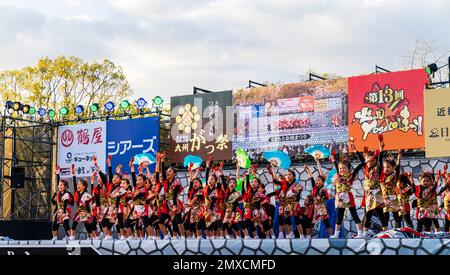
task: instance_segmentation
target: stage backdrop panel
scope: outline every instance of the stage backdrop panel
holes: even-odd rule
[[[443,157],[450,156],[450,88],[442,88],[436,89],[425,90],[425,126],[425,152],[427,158],[434,157]]]
[[[282,85],[274,85],[249,89],[242,89],[233,91],[233,105],[235,109],[235,129],[233,139],[233,149],[243,148],[248,151],[251,158],[255,159],[260,158],[263,151],[276,150],[282,150],[288,153],[292,157],[303,154],[306,146],[317,144],[323,144],[339,151],[338,145],[348,142],[347,115],[346,109],[347,97],[347,78],[333,80],[293,83]]]
[[[364,146],[372,150],[378,148],[378,134],[383,134],[386,145],[386,150],[407,149],[416,149],[424,147],[424,131],[423,127],[424,111],[423,94],[424,90],[424,86],[428,81],[426,73],[424,69],[417,69],[398,72],[377,74],[353,77],[349,78],[348,83],[349,99],[348,97],[349,123],[349,135],[355,139],[355,144],[361,151]]]
[[[61,178],[67,178],[71,177],[71,165],[73,162],[76,166],[76,177],[90,177],[95,169],[92,160],[94,155],[97,156],[99,165],[105,163],[106,157],[106,122],[96,122],[94,123],[90,123],[62,126],[58,127],[58,142],[57,163],[61,169]]]
[[[130,173],[129,163],[131,158],[137,154],[146,153],[155,156],[159,149],[159,116],[145,118],[121,120],[111,120],[107,121],[107,155],[112,155],[112,166],[113,168],[120,164],[123,164],[122,171],[124,173]],[[154,170],[155,164],[149,166],[152,173]]]
[[[233,124],[232,91],[225,91],[211,93],[191,95],[179,96],[171,98],[171,128],[170,151],[170,161],[174,163],[182,163],[185,155],[199,155],[205,160],[211,156],[213,160],[228,160],[232,158],[232,149],[231,140]]]

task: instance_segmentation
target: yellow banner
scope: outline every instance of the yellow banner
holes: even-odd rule
[[[435,89],[425,90],[424,102],[425,108],[424,117],[425,139],[425,149],[427,158],[436,157],[446,157],[450,156],[450,88],[441,88],[439,89]]]

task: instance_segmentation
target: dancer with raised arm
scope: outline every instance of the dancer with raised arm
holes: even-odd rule
[[[87,190],[88,186],[87,180],[81,179],[77,182],[75,170],[75,165],[72,163],[71,172],[73,178],[74,196],[74,202],[77,208],[72,223],[70,237],[70,241],[75,239],[77,225],[82,222],[88,234],[88,238],[92,238],[92,233],[93,231],[91,225],[93,216],[92,211],[91,204],[94,198]]]
[[[315,160],[319,174],[315,180],[308,166],[305,164],[305,170],[308,174],[312,187],[312,192],[311,192],[314,208],[312,226],[319,222],[323,222],[328,232],[329,237],[333,236],[332,235],[332,230],[330,225],[328,212],[326,208],[325,202],[329,199],[328,193],[324,185],[326,181],[326,177],[321,168],[320,160],[316,158]],[[311,237],[311,228],[307,228],[306,231],[308,237]]]
[[[330,159],[334,164],[337,174],[335,186],[336,194],[335,205],[337,212],[337,220],[334,235],[330,238],[339,238],[340,233],[345,211],[348,207],[352,216],[353,220],[356,224],[357,232],[358,232],[356,238],[364,238],[363,233],[361,221],[357,213],[356,208],[355,202],[353,194],[351,190],[352,185],[358,174],[360,170],[364,167],[365,163],[361,162],[356,168],[352,170],[352,166],[350,160],[346,158],[343,158],[339,160],[332,155],[331,155]],[[354,143],[350,141],[350,146],[355,152]]]
[[[177,178],[177,170],[174,166],[170,166],[163,174],[163,185],[158,195],[159,203],[159,225],[160,229],[164,236],[164,239],[170,239],[171,237],[168,232],[168,228],[165,227],[170,225],[174,220],[177,225],[180,233],[179,233],[184,239],[184,231],[183,224],[181,216],[181,211],[180,207],[178,203],[178,197],[182,192],[182,188],[181,184]],[[165,153],[161,157],[161,163],[164,161]]]
[[[160,168],[160,162],[161,154],[157,152],[156,159],[155,173],[152,176],[147,165],[143,165],[147,170],[147,177],[151,179],[149,182],[148,180],[146,186],[147,192],[146,204],[147,210],[147,215],[143,217],[143,225],[147,234],[147,238],[152,239],[158,239],[159,235],[156,230],[157,226],[158,217],[157,212],[157,198],[161,185],[159,180]]]
[[[440,231],[440,226],[438,220],[439,216],[439,208],[437,198],[447,189],[448,185],[447,181],[443,184],[438,184],[441,180],[441,173],[440,170],[436,176],[431,172],[423,172],[420,177],[420,185],[416,187],[416,191],[415,193],[417,198],[418,218],[422,224],[426,232],[431,232],[432,225],[434,225],[436,233]]]
[[[60,225],[63,225],[66,234],[65,239],[68,239],[70,235],[70,227],[71,211],[70,207],[73,203],[73,198],[72,194],[68,190],[69,186],[67,181],[60,179],[60,170],[59,166],[55,169],[56,182],[58,183],[57,187],[58,189],[53,195],[51,201],[55,208],[52,223],[52,230],[53,240],[57,240],[58,229]]]
[[[357,155],[361,162],[365,162],[364,169],[364,175],[363,190],[364,188],[363,207],[365,208],[364,225],[364,229],[363,236],[367,238],[373,214],[376,214],[381,223],[382,229],[387,231],[387,221],[383,212],[384,202],[381,189],[380,179],[383,174],[383,163],[382,165],[383,158],[384,140],[382,135],[378,135],[379,145],[379,149],[374,152],[369,152],[367,147],[364,148],[363,157],[358,151]]]
[[[400,208],[396,192],[396,188],[397,184],[400,174],[400,170],[401,152],[398,152],[397,162],[391,157],[384,160],[383,165],[383,173],[381,177],[381,188],[383,197],[384,205],[383,211],[385,216],[385,221],[389,223],[390,216],[390,212],[394,216],[395,226],[397,228],[401,227],[401,219],[399,213]]]
[[[241,219],[241,214],[238,210],[238,206],[239,202],[242,198],[241,194],[236,189],[237,183],[236,178],[231,177],[227,181],[222,174],[221,176],[224,183],[223,190],[224,188],[224,207],[225,211],[222,223],[222,234],[228,239],[231,235],[235,238],[240,238],[239,223]],[[240,174],[239,173],[239,165],[237,165],[236,171],[236,175]]]
[[[414,182],[412,178],[412,173],[404,173],[401,174],[397,183],[396,189],[396,193],[399,204],[399,214],[400,218],[404,221],[407,227],[413,228],[413,224],[411,218],[411,211],[410,198],[414,193]]]
[[[284,230],[286,234],[286,237],[291,239],[295,237],[292,228],[295,224],[295,218],[297,215],[296,211],[297,207],[300,202],[300,198],[303,187],[297,181],[296,172],[289,168],[281,182],[275,179],[272,181],[276,184],[278,184],[281,186],[279,196],[280,205],[279,203],[280,224],[284,225]],[[283,233],[280,231],[279,235]]]
[[[97,213],[97,219],[103,231],[105,240],[113,240],[111,228],[116,223],[117,215],[115,204],[115,199],[111,199],[110,195],[112,191],[113,185],[109,183],[105,174],[101,170],[98,164],[97,158],[95,155],[93,158],[94,167],[95,166],[99,175],[99,180],[98,184],[94,189],[93,194],[98,208]]]
[[[198,176],[201,169],[201,166],[197,168],[195,174],[193,172],[193,165],[192,162],[189,166],[189,179],[190,183],[187,196],[186,210],[186,214],[185,218],[188,225],[187,236],[192,237],[196,236],[198,239],[202,239],[202,232],[205,228],[205,222],[203,217],[203,213],[205,213],[204,200],[204,193],[202,184],[201,180]]]
[[[207,185],[204,187],[205,207],[205,213],[204,213],[206,229],[208,238],[215,238],[220,237],[221,230],[221,209],[220,209],[222,201],[222,182],[218,179],[221,175],[221,171],[215,168],[212,169],[212,173],[210,173],[210,163],[208,159],[207,163],[206,174]]]

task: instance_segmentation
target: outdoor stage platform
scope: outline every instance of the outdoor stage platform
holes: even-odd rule
[[[140,255],[271,255],[450,255],[450,239],[372,239],[368,240],[360,239],[287,239],[273,240],[269,239],[263,240],[246,239],[236,240],[190,240],[136,240],[124,241],[120,240],[92,241],[83,240],[79,241],[0,241],[0,255],[34,255],[38,254],[51,255]]]

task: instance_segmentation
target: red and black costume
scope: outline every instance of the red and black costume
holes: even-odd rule
[[[155,172],[156,181],[154,184],[150,185],[150,190],[147,190],[147,196],[146,200],[147,210],[147,216],[143,217],[143,224],[146,229],[147,227],[148,226],[156,226],[158,221],[158,214],[157,199],[159,191],[161,187],[161,185],[159,179],[159,172]],[[153,191],[151,190],[153,186],[155,186],[155,190]]]
[[[134,225],[136,226],[136,230],[142,230],[142,218],[147,216],[148,206],[146,203],[147,195],[147,189],[145,185],[137,186],[136,176],[135,172],[132,172],[131,177],[132,177],[133,195],[130,201],[130,212],[126,220],[125,227],[130,229]]]
[[[436,228],[440,228],[439,222],[438,220],[440,216],[437,198],[447,189],[445,184],[444,187],[440,186],[437,182],[432,181],[432,182],[429,186],[425,186],[421,185],[415,186],[415,195],[417,199],[417,217],[419,221],[426,231],[431,231],[431,225],[433,224]],[[436,181],[440,181],[440,176],[438,176]]]
[[[285,178],[280,182],[275,179],[274,182],[276,184],[280,184],[281,186],[279,196],[279,201],[280,201],[279,205],[280,225],[292,225],[292,218],[298,216],[296,205],[298,205],[300,200],[301,192],[303,188],[300,184],[294,180],[293,182],[288,182]]]
[[[296,217],[299,217],[299,220],[296,219],[296,225],[301,224],[304,232],[302,233],[307,234],[307,233],[305,229],[312,229],[313,225],[314,211],[314,203],[311,195],[306,197],[310,199],[305,199],[304,203],[304,207],[301,207],[300,204],[296,205],[295,207]]]
[[[264,191],[260,196],[260,208],[259,206],[260,212],[259,210],[261,219],[258,219],[259,224],[262,228],[262,232],[266,232],[272,229],[273,225],[274,218],[275,212],[275,208],[271,203],[271,197],[276,195],[276,191],[267,194],[266,195]]]
[[[126,220],[129,215],[130,215],[131,209],[130,203],[134,195],[133,191],[131,184],[126,191],[121,187],[115,190],[118,194],[119,193],[116,197],[116,208],[118,209],[117,220],[116,226],[118,226],[118,229],[121,230],[126,228]],[[115,195],[114,193],[113,191],[113,195]]]
[[[71,217],[71,212],[70,205],[73,205],[73,197],[71,193],[66,190],[62,192],[56,191],[52,197],[51,202],[55,206],[54,211],[52,226],[52,231],[57,231],[60,225],[62,224],[68,237],[70,228],[69,224]],[[56,176],[56,182],[59,183],[60,181],[60,177],[58,173]]]
[[[413,228],[413,225],[410,214],[411,209],[410,202],[410,196],[414,194],[414,183],[409,181],[409,180],[406,175],[401,175],[397,183],[396,190],[395,190],[399,204],[399,214],[401,218],[402,219],[403,219],[408,227]]]
[[[269,209],[267,206],[268,202],[270,205],[270,197],[261,192],[258,191],[258,189],[253,189],[250,184],[250,179],[249,175],[246,175],[245,182],[243,189],[245,193],[244,202],[244,220],[246,228],[253,232],[256,234],[255,226],[262,226],[264,232],[271,229],[271,214]]]
[[[311,194],[313,202],[313,213],[311,214],[308,213],[308,218],[312,220],[312,225],[318,222],[324,222],[325,228],[331,228],[329,221],[329,217],[328,212],[326,208],[325,201],[329,199],[329,196],[327,190],[324,186],[318,187],[315,182],[314,178],[311,177],[310,180],[312,186],[312,190]]]
[[[176,224],[182,224],[182,213],[183,208],[178,198],[182,191],[182,187],[180,182],[175,176],[170,180],[166,178],[165,173],[163,173],[163,183],[162,187],[159,192],[157,201],[158,205],[159,223],[167,225],[173,222]],[[173,206],[177,206],[175,213],[173,210]]]
[[[93,218],[91,205],[94,199],[92,195],[86,191],[87,187],[81,192],[77,191],[77,183],[76,176],[73,176],[74,198],[75,205],[77,206],[77,210],[74,216],[72,225],[71,229],[75,231],[79,222],[83,222],[87,232],[90,234],[93,230],[91,226]]]
[[[355,202],[353,194],[351,191],[351,187],[359,172],[363,168],[366,163],[362,162],[352,171],[350,166],[349,171],[344,175],[340,174],[338,164],[338,158],[335,158],[334,163],[335,168],[337,172],[336,183],[335,182],[336,188],[335,187],[336,192],[335,205],[337,212],[337,220],[336,225],[341,225],[342,224],[345,211],[346,208],[349,208],[350,212],[355,223],[358,224],[361,222],[357,214]],[[358,158],[362,161],[362,157],[359,152],[357,152]]]
[[[116,198],[111,197],[111,194],[115,189],[120,187],[120,184],[114,185],[107,180],[106,175],[102,171],[98,171],[101,181],[94,189],[93,193],[97,208],[97,219],[100,224],[102,228],[108,228],[109,231],[112,227],[112,225],[116,223],[117,215]]]
[[[229,230],[232,229],[237,232],[239,231],[239,223],[241,219],[241,212],[238,206],[239,202],[242,198],[241,194],[237,191],[233,189],[232,191],[229,187],[229,183],[222,174],[223,190],[223,195],[224,215],[222,221],[222,230],[227,230],[230,235],[233,233]]]
[[[205,213],[204,198],[204,192],[201,186],[199,188],[195,189],[193,185],[193,181],[191,181],[188,190],[188,194],[186,206],[186,213],[184,218],[185,220],[185,230],[189,230],[194,233],[197,230],[201,230],[205,228],[205,223],[203,217],[203,213]],[[196,179],[199,180],[201,179]]]
[[[401,228],[401,219],[399,215],[399,210],[400,208],[396,192],[397,183],[400,175],[400,166],[401,165],[397,164],[393,173],[387,174],[383,171],[383,172],[380,178],[380,182],[383,199],[384,205],[383,211],[385,216],[385,222],[387,223],[389,220],[391,211],[394,218],[396,228]]]
[[[371,224],[371,220],[374,213],[376,214],[381,223],[382,227],[387,227],[387,222],[383,213],[383,209],[384,203],[381,188],[380,182],[380,178],[383,173],[383,168],[382,163],[383,159],[383,152],[377,149],[369,158],[365,160],[359,152],[357,155],[361,162],[364,162],[364,174],[365,178],[363,184],[364,194],[363,199],[361,205],[365,208],[364,225],[365,228],[369,228]],[[372,166],[371,162],[375,162]]]
[[[218,180],[212,189],[208,184],[203,188],[205,203],[204,215],[203,216],[205,220],[205,226],[207,230],[215,231],[221,227],[222,217],[222,202],[223,198],[222,189],[222,183]],[[209,176],[209,170],[207,167],[206,176],[207,180]]]

